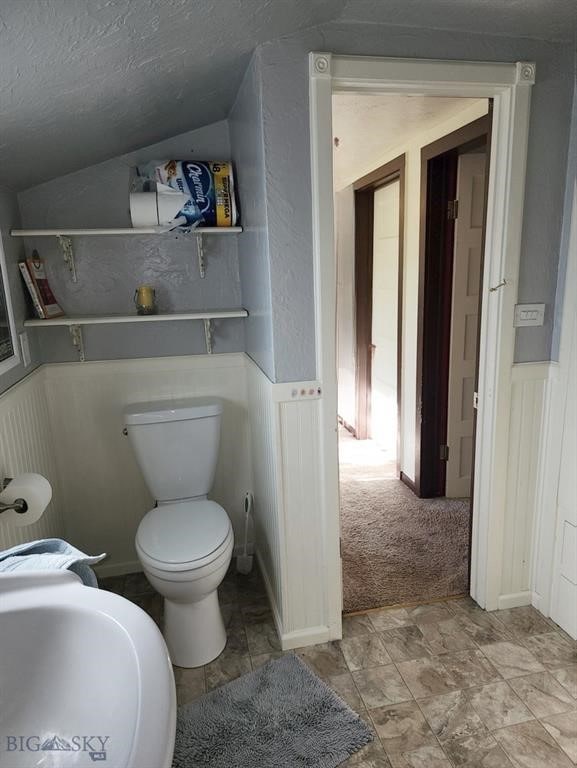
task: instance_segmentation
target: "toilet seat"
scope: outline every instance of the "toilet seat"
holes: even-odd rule
[[[232,535],[232,525],[224,509],[215,502],[204,499],[193,501],[185,501],[161,505],[149,511],[141,521],[136,536],[136,544],[139,555],[143,562],[160,571],[175,573],[199,569],[219,559],[228,548]]]

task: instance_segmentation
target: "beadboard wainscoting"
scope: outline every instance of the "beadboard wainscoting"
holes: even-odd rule
[[[38,473],[46,477],[52,485],[53,499],[40,519],[30,526],[16,527],[0,517],[0,550],[25,542],[43,538],[62,537],[65,532],[64,518],[62,513],[61,496],[55,446],[53,441],[44,386],[44,369],[38,369],[0,396],[0,473],[3,477],[13,477],[24,472]]]
[[[110,556],[97,569],[100,575],[116,575],[141,569],[133,546],[138,523],[153,504],[127,438],[123,434],[122,408],[131,403],[184,397],[211,396],[222,398],[224,406],[219,457],[215,482],[211,496],[225,508],[233,523],[236,543],[240,543],[243,530],[244,494],[252,489],[252,478],[244,353],[49,365],[45,367],[46,390],[59,470],[62,481],[62,501],[67,537],[78,547],[93,554],[105,552]]]
[[[244,529],[244,494],[254,492],[255,547],[284,650],[334,639],[340,630],[330,625],[321,510],[322,478],[319,449],[321,404],[318,382],[273,383],[246,354],[233,354],[45,365],[0,397],[0,471],[9,476],[24,471],[41,472],[55,488],[53,501],[37,524],[18,529],[0,521],[0,548],[37,538],[63,536],[88,553],[108,552],[109,558],[97,569],[102,577],[141,569],[133,545],[139,522],[152,503],[127,438],[123,434],[122,410],[127,404],[149,400],[214,395],[224,400],[220,456],[212,497],[224,506],[232,520],[238,549]],[[551,581],[539,573],[549,569],[555,537],[551,505],[551,460],[558,463],[556,452],[543,440],[556,390],[556,363],[531,363],[514,365],[508,465],[507,508],[499,605],[500,609],[533,603],[547,615]]]
[[[330,639],[326,606],[326,573],[323,561],[322,521],[320,499],[321,489],[320,453],[319,446],[320,432],[319,383],[314,381],[273,384],[250,358],[247,369],[254,472],[256,551],[272,605],[283,649],[289,649]]]
[[[283,566],[286,570],[286,564],[281,556],[280,525],[278,499],[279,479],[281,475],[279,456],[276,406],[273,400],[273,390],[275,386],[251,359],[247,357],[247,384],[253,466],[254,526],[256,555],[263,575],[279,634],[282,634],[283,600]]]
[[[272,384],[257,366],[249,360],[247,373],[254,468],[256,542],[257,552],[272,603],[283,649],[332,639],[326,604],[326,582],[320,510],[319,421],[319,399],[300,398],[298,392],[314,389],[318,383]],[[510,444],[508,460],[507,517],[503,540],[504,553],[499,606],[505,608],[531,604],[532,598],[534,531],[542,512],[540,505],[542,476],[539,470],[543,449],[541,438],[554,365],[550,363],[515,364],[512,373],[513,387],[510,417]]]
[[[543,424],[550,390],[552,363],[524,363],[514,365],[512,371],[512,393],[510,417],[508,472],[506,503],[507,513],[503,541],[503,566],[499,609],[530,605],[532,601],[533,561],[534,534],[536,523],[541,513],[540,506],[542,478],[539,471],[542,451]]]

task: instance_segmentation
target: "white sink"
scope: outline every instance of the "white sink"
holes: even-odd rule
[[[44,571],[16,575],[0,573],[0,767],[5,768],[81,768],[98,765],[104,768],[170,768],[174,744],[176,709],[174,677],[162,635],[150,617],[132,603],[112,593],[84,586],[73,573]]]

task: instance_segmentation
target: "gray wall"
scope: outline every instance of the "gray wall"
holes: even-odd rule
[[[204,282],[198,276],[195,245],[188,239],[171,235],[155,238],[76,238],[79,284],[71,285],[54,240],[27,241],[28,252],[35,246],[47,260],[51,282],[67,312],[131,312],[134,286],[144,281],[157,283],[160,310],[247,306],[251,318],[218,323],[215,350],[221,352],[246,350],[273,382],[315,378],[314,311],[308,99],[308,51],[325,50],[343,54],[537,62],[537,83],[533,89],[524,231],[518,301],[547,303],[545,327],[520,329],[517,334],[516,361],[548,360],[551,355],[571,109],[574,83],[574,49],[570,45],[453,32],[398,28],[375,24],[331,23],[261,47],[254,55],[230,115],[231,143],[226,122],[218,123],[33,188],[19,196],[25,226],[129,226],[127,199],[129,168],[139,162],[169,156],[211,158],[233,156],[236,163],[243,222],[247,231],[240,236],[207,241],[208,271]],[[84,331],[88,359],[99,359],[198,353],[205,351],[201,323],[172,323],[131,326],[92,327]],[[43,329],[37,333],[42,361],[76,359],[65,329]]]
[[[17,334],[24,331],[23,323],[27,316],[27,307],[24,295],[21,288],[21,281],[18,263],[24,257],[24,253],[22,241],[11,237],[9,233],[11,229],[20,226],[20,218],[16,194],[7,188],[0,186],[0,235],[5,256],[10,291]],[[0,376],[0,392],[4,391],[20,380],[34,369],[39,363],[39,357],[33,336],[29,334],[29,339],[32,362],[28,368],[24,368],[22,363]]]
[[[328,24],[261,47],[258,60],[262,82],[262,101],[265,154],[269,249],[276,373],[279,380],[309,379],[315,376],[313,275],[310,174],[308,84],[308,51],[319,50],[342,54],[499,61],[532,60],[537,63],[537,82],[533,89],[523,240],[519,288],[519,302],[545,302],[547,306],[545,326],[520,329],[517,334],[515,359],[520,362],[550,359],[560,241],[574,75],[574,50],[572,46],[532,40],[441,31],[389,27],[380,24]]]
[[[195,239],[184,235],[168,234],[160,236],[107,236],[74,238],[78,283],[73,284],[63,263],[55,238],[26,238],[27,255],[35,247],[46,260],[50,281],[56,296],[67,314],[134,313],[133,296],[137,284],[150,283],[156,286],[159,312],[240,307],[241,301],[238,261],[237,235],[204,237],[207,260],[206,279],[200,279]],[[230,146],[227,121],[222,121],[32,188],[18,195],[24,228],[77,227],[131,227],[128,197],[131,168],[140,163],[170,158],[187,159],[230,159]],[[205,352],[203,323],[197,321],[84,327],[84,337],[87,359],[94,360],[196,354]],[[35,329],[42,362],[71,361],[77,359],[66,328]],[[244,319],[215,321],[215,352],[235,352],[244,350]]]
[[[554,361],[559,359],[562,318],[567,266],[569,253],[571,226],[571,220],[574,190],[577,177],[577,79],[576,77],[574,91],[570,141],[567,165],[567,177],[564,208],[558,275],[551,357]]]
[[[263,371],[271,381],[276,381],[272,318],[271,278],[267,231],[268,224],[267,219],[260,72],[257,52],[250,63],[229,116],[229,122],[232,156],[238,173],[237,179],[242,221],[244,230],[238,241],[239,269],[243,305],[250,313],[245,323],[246,351]]]

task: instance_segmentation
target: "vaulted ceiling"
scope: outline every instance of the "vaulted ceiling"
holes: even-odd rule
[[[577,16],[577,0],[0,0],[0,183],[18,190],[227,116],[252,50],[260,43],[329,21],[358,21],[486,32],[560,40],[573,39]]]
[[[333,132],[335,139],[333,162],[334,186],[337,191],[384,163],[391,151],[397,147],[402,153],[416,135],[421,134],[455,117],[466,110],[481,104],[485,112],[488,107],[487,99],[429,97],[425,96],[338,92],[333,95]]]

